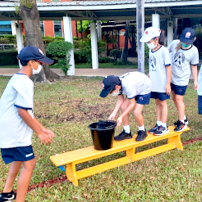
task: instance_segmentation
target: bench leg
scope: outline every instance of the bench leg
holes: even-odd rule
[[[131,149],[126,150],[126,156],[129,157],[130,157],[130,159],[133,163],[134,159],[135,151],[135,148],[131,148]]]
[[[76,165],[74,163],[71,163],[67,164],[66,170],[66,174],[69,180],[69,181],[74,182],[72,183],[76,186],[78,186],[78,181],[76,173]]]
[[[183,148],[180,135],[183,133],[179,133],[179,134],[173,137],[169,138],[168,139],[168,143],[175,143],[176,147],[179,149],[183,151]]]

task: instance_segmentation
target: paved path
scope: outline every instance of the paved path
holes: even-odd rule
[[[120,76],[124,74],[125,73],[130,72],[137,71],[137,69],[132,69],[128,68],[124,69],[117,69],[113,68],[109,69],[108,68],[98,69],[91,69],[87,68],[89,69],[75,69],[75,76],[102,76],[104,77],[108,75],[113,75]],[[17,68],[0,68],[0,75],[5,76],[11,76],[19,71],[19,69]],[[60,69],[51,69],[52,71],[61,76],[65,75],[61,72],[61,70]],[[193,80],[193,76],[191,74],[190,79]]]
[[[109,75],[114,75],[119,76],[123,74],[128,72],[137,71],[137,69],[107,69],[103,68],[105,69],[75,69],[75,76],[104,76],[102,77]],[[0,68],[0,75],[7,76],[11,76],[19,71],[19,69],[17,68]],[[54,72],[61,76],[63,76],[63,74],[60,69],[50,69]]]

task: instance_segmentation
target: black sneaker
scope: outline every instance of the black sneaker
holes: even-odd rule
[[[175,127],[174,131],[179,132],[185,129],[187,126],[186,124],[180,121],[179,120],[179,124]]]
[[[119,135],[114,137],[114,140],[119,141],[126,139],[128,139],[132,138],[131,131],[130,133],[126,133],[124,129]]]
[[[144,130],[139,130],[138,132],[138,136],[136,137],[136,141],[142,141],[147,137],[147,133],[146,130],[142,131]]]
[[[158,125],[156,124],[153,128],[148,131],[150,134],[154,134],[154,132],[158,129]]]
[[[16,199],[16,192],[15,194],[12,190],[10,193],[1,193],[0,196],[0,202],[13,202],[11,201]]]
[[[186,119],[188,118],[184,119],[184,122],[187,126],[188,124],[188,119]],[[174,122],[174,126],[175,124],[177,126],[180,122],[180,120],[176,120],[178,121]]]
[[[158,128],[154,133],[154,135],[159,136],[163,134],[170,132],[169,131],[167,127],[159,126]]]

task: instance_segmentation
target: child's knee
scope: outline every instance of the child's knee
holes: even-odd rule
[[[142,116],[141,111],[136,109],[133,111],[134,116],[137,117]]]
[[[27,162],[23,164],[23,167],[29,170],[34,170],[36,165],[36,161],[37,160],[33,159],[29,161],[27,161]]]

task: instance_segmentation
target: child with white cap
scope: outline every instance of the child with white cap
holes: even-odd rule
[[[167,119],[168,111],[167,102],[166,100],[170,98],[171,89],[170,85],[171,77],[171,64],[168,49],[162,45],[163,36],[161,34],[161,30],[157,28],[151,27],[150,27],[145,30],[143,37],[140,40],[141,42],[145,42],[149,48],[149,75],[152,83],[152,87],[151,98],[155,98],[156,108],[157,120],[156,124],[153,128],[149,130],[149,133],[156,135],[161,135],[169,132],[167,125]]]
[[[191,73],[191,68],[194,80],[194,89],[196,90],[198,86],[197,81],[197,66],[199,62],[199,55],[198,50],[193,44],[196,38],[195,35],[195,31],[191,28],[185,28],[180,36],[180,40],[175,40],[169,44],[168,49],[171,54],[171,58],[172,76],[171,80],[172,98],[176,107],[178,111],[179,120],[174,123],[175,127],[174,131],[178,132],[183,130],[187,127],[188,121],[186,116],[185,115],[185,106],[183,101],[183,97],[185,94]]]

